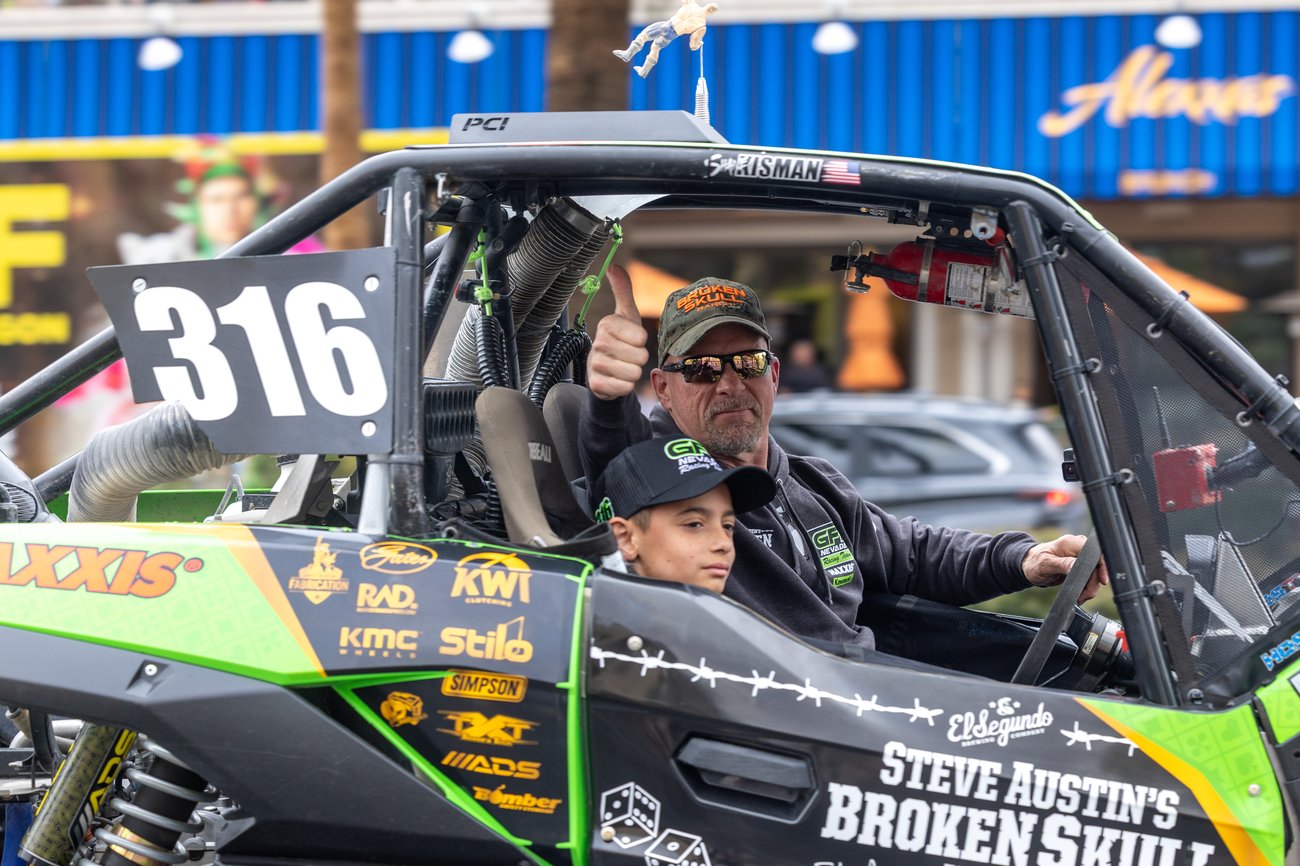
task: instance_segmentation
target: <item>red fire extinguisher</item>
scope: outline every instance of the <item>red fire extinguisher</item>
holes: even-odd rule
[[[840,261],[858,273],[845,281],[849,290],[865,292],[868,287],[861,281],[867,276],[881,277],[893,294],[903,299],[1014,315],[1032,318],[1032,310],[1025,282],[1016,280],[1010,249],[1006,244],[1005,233],[999,229],[989,240],[982,242],[951,242],[926,236],[897,245],[886,254],[874,253],[855,255],[852,247],[848,257]]]

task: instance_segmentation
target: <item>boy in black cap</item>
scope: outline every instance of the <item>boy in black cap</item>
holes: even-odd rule
[[[749,465],[725,470],[700,443],[685,437],[648,440],[628,447],[612,461],[595,487],[596,519],[609,520],[625,561],[641,576],[690,584],[721,593],[735,558],[733,539],[735,515],[767,504],[775,495],[775,482],[766,471]]]

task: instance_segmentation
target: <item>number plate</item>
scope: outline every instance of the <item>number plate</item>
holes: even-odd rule
[[[391,247],[343,252],[92,268],[87,273],[110,316],[126,360],[136,401],[175,400],[183,403],[218,448],[225,453],[386,453],[391,451],[394,409],[390,386],[395,359],[395,252]]]

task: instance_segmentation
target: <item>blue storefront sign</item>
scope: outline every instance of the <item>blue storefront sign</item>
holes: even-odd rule
[[[1203,40],[1195,49],[1164,49],[1154,40],[1159,18],[1151,15],[961,20],[857,22],[860,47],[849,54],[822,57],[810,48],[817,22],[711,25],[701,61],[711,91],[713,124],[733,142],[919,156],[1020,170],[1046,178],[1077,198],[1106,199],[1157,195],[1284,196],[1300,192],[1297,91],[1300,80],[1300,13],[1279,11],[1199,14]],[[179,37],[184,59],[172,70],[146,73],[134,65],[139,39],[0,40],[0,140],[315,131],[318,127],[319,38],[309,34]],[[371,33],[364,38],[364,101],[368,128],[393,130],[441,127],[458,111],[539,111],[544,104],[545,30],[487,31],[496,49],[489,59],[471,67],[447,59],[448,32]],[[647,80],[630,75],[629,98],[632,108],[691,108],[702,56],[673,45]],[[627,67],[611,57],[608,75],[628,76]]]

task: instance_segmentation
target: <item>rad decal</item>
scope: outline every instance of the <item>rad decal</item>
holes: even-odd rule
[[[175,585],[177,568],[184,562],[186,571],[193,572],[202,567],[202,560],[188,560],[180,553],[164,552],[152,554],[139,550],[30,544],[17,545],[27,558],[25,564],[19,565],[15,560],[15,543],[0,542],[0,586],[25,586],[30,584],[43,589],[75,590],[82,589],[89,593],[154,598],[164,595]]]
[[[342,570],[334,564],[337,554],[331,552],[329,545],[323,538],[317,537],[313,553],[313,561],[299,570],[296,576],[289,579],[288,585],[289,591],[302,593],[314,604],[318,605],[333,595],[348,592],[350,582],[342,576]]]
[[[419,612],[414,590],[410,587],[402,584],[380,584],[360,583],[358,587],[356,611],[362,613],[413,615]]]
[[[600,832],[601,838],[614,843],[625,849],[641,844],[655,838],[659,833],[660,803],[643,788],[632,781],[602,793],[600,801]]]
[[[376,656],[384,658],[414,658],[418,647],[419,631],[414,629],[396,629],[372,627],[350,627],[344,626],[340,628],[339,643],[339,655]]]
[[[750,686],[752,698],[761,691],[770,690],[795,694],[797,701],[812,700],[818,708],[826,700],[852,707],[859,716],[866,712],[876,712],[908,716],[909,723],[922,719],[933,727],[935,718],[943,714],[944,710],[924,707],[916,697],[912,707],[901,707],[881,704],[874,695],[867,699],[856,693],[851,698],[818,688],[807,678],[802,684],[777,682],[774,671],[763,677],[754,671],[749,675],[740,675],[710,668],[702,657],[699,666],[663,660],[663,650],[653,657],[643,650],[639,656],[627,655],[593,646],[589,654],[603,669],[607,661],[616,661],[640,666],[644,677],[651,669],[683,671],[691,675],[693,683],[704,679],[712,688],[716,688],[718,680]]]
[[[531,601],[530,590],[532,571],[520,557],[513,553],[496,551],[488,551],[471,554],[462,558],[455,567],[456,575],[450,597],[460,599],[467,604],[486,604],[511,607],[516,603],[527,604]]]
[[[1012,761],[1008,771],[1002,762],[926,751],[893,740],[884,746],[879,782],[886,787],[904,789],[897,794],[830,781],[827,785],[827,809],[820,837],[880,849],[892,849],[975,863],[1033,863],[1066,866],[1116,862],[1140,864],[1185,862],[1191,866],[1203,866],[1215,852],[1216,846],[1182,839],[1174,833],[1180,816],[1180,795],[1174,790],[1040,768],[1030,762]],[[910,790],[962,798],[962,805],[910,794]]]
[[[987,708],[974,712],[955,713],[949,717],[948,740],[964,747],[992,742],[1001,747],[1005,747],[1011,739],[1044,734],[1053,721],[1053,714],[1040,702],[1035,710],[1023,713],[1017,712],[1021,706],[1020,702],[1006,697],[989,702]]]
[[[360,563],[363,569],[392,574],[408,574],[423,571],[432,565],[437,559],[437,552],[424,545],[403,541],[384,541],[365,546],[359,551]]]
[[[464,655],[474,658],[517,663],[526,663],[533,658],[533,645],[523,638],[525,620],[522,615],[497,626],[489,632],[481,632],[475,629],[451,627],[442,629],[440,636],[443,643],[439,648],[440,655],[459,656]]]
[[[706,159],[705,165],[709,172],[706,176],[710,178],[725,175],[736,178],[750,178],[818,182],[822,180],[824,160],[818,158],[770,155],[766,154],[727,155],[714,153]]]
[[[405,692],[391,692],[380,706],[381,715],[388,724],[394,728],[406,725],[416,725],[430,717],[423,710],[423,701],[419,696]]]
[[[503,784],[494,789],[473,786],[475,799],[507,811],[518,811],[549,815],[553,814],[563,801],[561,798],[538,797],[530,793],[511,793],[506,790],[506,786]]]
[[[1102,742],[1126,746],[1130,757],[1137,748],[1137,744],[1127,738],[1110,735],[1088,733],[1083,731],[1076,720],[1072,730],[1060,730],[1060,733],[1067,739],[1067,746],[1072,746],[1078,743],[1083,743],[1087,751],[1091,751],[1093,742]]]
[[[541,762],[533,761],[517,761],[512,759],[457,751],[451,751],[441,761],[442,765],[469,772],[525,780],[537,780],[540,776]]]
[[[527,678],[511,675],[464,671],[452,671],[450,676],[442,680],[441,693],[446,696],[481,699],[495,701],[517,703],[523,700],[526,694],[528,682]]]
[[[466,742],[486,744],[509,747],[517,745],[536,745],[537,740],[527,740],[523,738],[530,730],[537,727],[537,723],[504,715],[495,715],[490,717],[475,711],[457,711],[439,710],[440,715],[444,716],[451,724],[452,728],[438,728],[439,732],[450,734]]]

